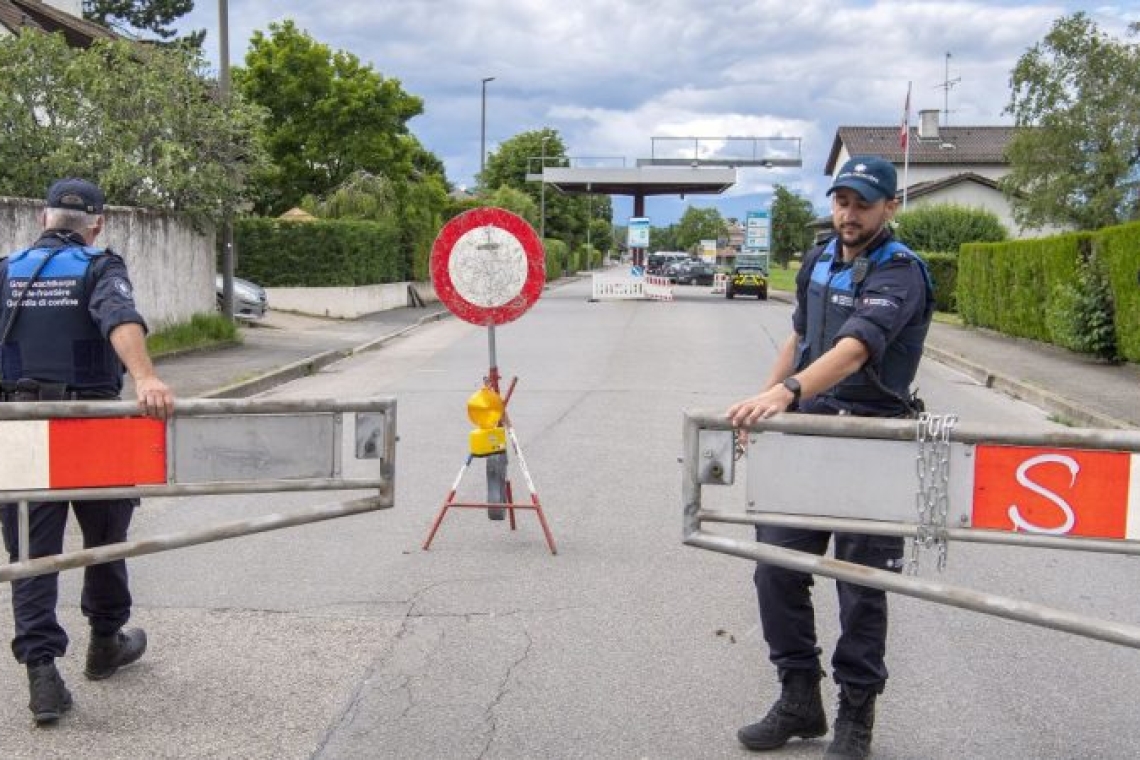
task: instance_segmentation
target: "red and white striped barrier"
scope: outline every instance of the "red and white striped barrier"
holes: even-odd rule
[[[644,291],[645,297],[651,300],[668,301],[674,301],[674,286],[672,282],[669,278],[655,275],[645,275]]]
[[[0,439],[5,441],[5,452],[0,458],[0,488],[6,490],[88,488],[166,484],[166,450],[165,423],[151,418],[107,418],[100,419],[0,420]]]
[[[714,274],[712,290],[711,291],[712,294],[725,294],[727,290],[727,286],[728,276],[724,273],[719,272]]]

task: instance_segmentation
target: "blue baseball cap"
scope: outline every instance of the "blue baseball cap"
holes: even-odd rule
[[[56,181],[50,186],[46,198],[46,207],[74,210],[96,215],[102,214],[105,201],[105,195],[98,186],[86,180],[79,178],[67,178]]]
[[[855,156],[848,160],[841,168],[827,194],[831,195],[838,188],[845,187],[856,191],[864,200],[872,203],[882,199],[894,199],[897,189],[897,174],[893,165],[884,159],[873,156]]]

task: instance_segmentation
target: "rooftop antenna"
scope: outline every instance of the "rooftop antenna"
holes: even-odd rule
[[[951,79],[949,73],[949,69],[951,54],[950,52],[945,52],[945,78],[943,82],[935,87],[944,90],[943,126],[948,126],[950,111],[948,105],[949,94],[951,89],[956,85],[961,82],[961,76]]]

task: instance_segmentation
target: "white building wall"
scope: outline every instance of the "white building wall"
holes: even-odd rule
[[[213,230],[197,231],[185,222],[171,215],[127,207],[107,207],[105,227],[96,245],[110,247],[123,256],[135,288],[136,303],[152,330],[187,321],[196,313],[211,313],[215,311],[215,236]],[[0,256],[22,249],[35,242],[41,231],[38,216],[43,204],[35,200],[0,197]]]
[[[78,18],[82,18],[82,0],[44,0],[45,4],[62,10]]]

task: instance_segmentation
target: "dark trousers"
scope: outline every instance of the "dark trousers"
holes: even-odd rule
[[[46,657],[55,658],[65,654],[68,643],[67,634],[57,621],[58,572],[13,581],[11,585],[15,627],[12,651],[19,663],[33,662]],[[81,604],[82,613],[87,617],[94,635],[112,635],[129,620],[132,603],[125,560],[118,560],[85,567]],[[83,535],[85,549],[125,541],[137,499],[79,501],[71,503]],[[29,559],[62,552],[68,512],[68,502],[33,502],[29,509]],[[8,504],[0,507],[4,543],[12,562],[19,560],[17,505]]]
[[[770,659],[780,672],[796,669],[819,670],[821,650],[818,646],[811,592],[814,582],[814,575],[758,563],[754,575],[764,636],[770,651]],[[881,692],[888,676],[885,660],[888,614],[886,594],[881,590],[837,581],[841,631],[832,659],[833,674],[837,682]],[[836,559],[880,569],[900,571],[906,543],[902,537],[874,536],[769,526],[756,526],[757,541],[817,555],[825,554],[830,538],[834,538]],[[810,414],[834,415],[845,413],[825,398],[816,397],[805,402],[798,411]]]
[[[758,562],[754,575],[764,636],[770,651],[770,660],[781,672],[798,669],[819,671],[821,650],[818,646],[811,592],[814,582],[813,575]],[[880,590],[844,582],[837,582],[841,630],[832,659],[835,681],[880,692],[888,676],[884,659],[886,643],[888,612],[886,594]],[[904,551],[904,538],[834,533],[836,559],[882,569],[898,570]],[[828,532],[770,526],[756,526],[757,541],[823,556],[833,535]]]

